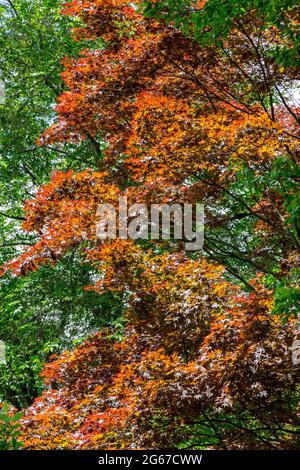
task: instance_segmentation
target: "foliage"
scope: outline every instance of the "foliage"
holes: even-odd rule
[[[20,429],[19,421],[22,415],[21,413],[13,413],[10,407],[7,403],[1,403],[0,416],[0,450],[17,450],[22,447],[22,443],[18,439],[20,432],[19,427]]]
[[[43,374],[49,389],[34,404],[23,421],[25,446],[35,449],[71,448],[80,449],[163,448],[170,446],[184,447],[189,439],[193,447],[210,446],[229,449],[242,448],[298,448],[297,421],[287,403],[292,402],[297,406],[293,389],[297,374],[291,362],[289,346],[295,333],[290,326],[283,329],[278,318],[271,320],[262,293],[260,298],[252,296],[248,299],[233,299],[241,303],[239,310],[228,311],[222,315],[214,314],[210,334],[192,351],[191,344],[195,345],[194,338],[185,337],[185,330],[180,330],[181,341],[169,334],[168,340],[159,334],[148,316],[127,329],[124,340],[120,343],[112,342],[109,331],[96,335],[73,352],[64,354],[45,367]],[[206,326],[204,322],[197,325],[204,337]],[[167,328],[163,317],[160,322],[161,332]],[[176,315],[172,318],[169,312],[169,322],[176,321]],[[164,295],[169,291],[164,287]],[[276,422],[280,414],[281,422]]]
[[[19,409],[23,409],[31,404],[33,399],[42,392],[42,382],[39,375],[43,364],[52,354],[61,352],[66,348],[72,348],[78,342],[104,325],[113,325],[117,319],[121,316],[123,309],[120,296],[111,294],[99,295],[93,292],[84,290],[84,286],[91,282],[92,270],[86,266],[81,265],[74,252],[68,255],[60,265],[52,268],[45,268],[25,278],[7,278],[2,284],[0,295],[1,300],[0,317],[1,339],[6,342],[6,365],[0,365],[1,380],[0,387],[0,395]]]
[[[57,101],[55,122],[38,138],[38,153],[48,148],[72,148],[71,161],[89,142],[95,151],[93,164],[83,157],[81,165],[61,166],[25,203],[22,233],[34,240],[26,250],[7,260],[0,270],[6,281],[18,283],[19,276],[46,281],[52,273],[70,274],[69,257],[76,256],[77,266],[71,277],[77,281],[66,309],[60,308],[64,320],[73,322],[71,309],[82,294],[84,301],[78,315],[95,312],[89,305],[90,294],[108,306],[101,310],[100,330],[73,349],[55,357],[43,368],[44,391],[28,409],[22,423],[22,438],[29,449],[105,449],[186,447],[225,449],[299,449],[299,371],[291,353],[298,334],[299,197],[298,193],[299,111],[293,91],[297,85],[295,58],[297,8],[282,9],[278,2],[230,1],[217,8],[214,0],[203,2],[148,2],[144,15],[142,2],[129,3],[124,0],[74,0],[64,5],[63,14],[76,18],[75,40],[92,45],[64,60],[64,86]],[[119,196],[127,196],[130,203],[204,203],[206,207],[206,240],[203,250],[187,255],[181,241],[99,240],[95,232],[95,216],[98,203],[117,204]],[[41,312],[43,332],[55,310],[47,303],[48,318]],[[115,329],[113,313],[124,313]],[[279,54],[288,48],[291,53],[285,62]],[[50,285],[49,300],[56,298]]]
[[[286,65],[295,67],[299,66],[299,43],[300,33],[297,18],[299,14],[299,2],[294,0],[227,0],[220,2],[216,0],[165,0],[161,1],[151,0],[145,2],[145,13],[151,16],[163,18],[174,23],[178,27],[191,34],[202,43],[220,41],[231,33],[234,28],[241,28],[250,21],[254,12],[260,22],[262,28],[276,28],[282,39],[280,45],[274,44],[271,50],[275,58]]]
[[[61,61],[67,55],[77,55],[85,43],[72,41],[70,28],[79,25],[79,21],[60,14],[61,2],[57,0],[16,0],[9,2],[1,1],[0,12],[0,75],[5,83],[6,95],[5,103],[0,105],[0,255],[1,263],[22,252],[23,248],[34,244],[36,237],[21,230],[24,201],[34,196],[39,186],[49,180],[54,169],[81,169],[87,166],[93,167],[98,153],[90,141],[78,146],[72,145],[40,147],[35,143],[42,131],[54,120],[53,104],[57,96],[65,88],[60,74],[63,68]],[[21,409],[29,405],[42,389],[39,371],[50,354],[61,352],[103,325],[113,323],[122,312],[120,299],[108,295],[102,296],[83,291],[82,287],[90,282],[94,270],[81,265],[79,253],[70,253],[59,267],[44,269],[24,279],[7,276],[1,280],[0,303],[0,339],[6,342],[8,364],[0,366],[0,398]]]

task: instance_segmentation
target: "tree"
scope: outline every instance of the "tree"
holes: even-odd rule
[[[64,90],[64,84],[60,75],[63,68],[61,62],[66,55],[77,55],[85,43],[73,41],[69,29],[79,23],[69,17],[60,15],[61,1],[45,0],[16,0],[10,2],[0,1],[0,74],[6,86],[6,101],[0,105],[0,255],[1,263],[19,254],[27,247],[34,245],[36,238],[21,229],[24,201],[33,196],[40,185],[49,180],[54,169],[66,170],[72,168],[78,170],[95,164],[96,151],[90,140],[79,146],[70,144],[39,147],[35,141],[54,118],[53,104],[58,94]],[[7,365],[0,365],[0,398],[11,403],[21,409],[29,405],[43,389],[39,375],[42,365],[51,354],[60,352],[102,325],[116,321],[122,311],[121,299],[110,296],[101,296],[81,289],[93,277],[93,270],[80,264],[80,255],[74,251],[70,253],[59,267],[46,268],[25,278],[15,278],[7,276],[1,280],[0,303],[0,338],[6,343]]]
[[[240,449],[251,448],[299,448],[297,406],[297,372],[290,349],[296,336],[296,306],[292,302],[286,307],[282,299],[291,292],[296,300],[297,275],[296,268],[299,237],[297,198],[298,110],[286,97],[284,88],[295,81],[295,70],[289,63],[283,64],[267,52],[274,46],[285,47],[288,40],[275,22],[262,28],[259,5],[243,21],[238,10],[239,28],[227,30],[220,44],[210,41],[196,42],[188,26],[181,31],[173,24],[144,16],[138,5],[118,0],[81,1],[75,0],[65,4],[64,13],[80,17],[86,25],[75,30],[76,38],[100,42],[97,49],[84,49],[79,57],[65,60],[63,76],[67,88],[58,99],[57,120],[38,140],[41,146],[79,143],[88,139],[98,152],[97,168],[56,173],[25,206],[24,229],[38,237],[38,241],[22,254],[4,265],[2,271],[21,275],[60,263],[73,250],[80,250],[81,257],[99,273],[86,290],[121,295],[125,300],[127,329],[118,342],[113,329],[103,330],[74,350],[54,359],[44,370],[47,389],[28,411],[23,421],[23,438],[28,448],[104,448],[185,446]],[[203,252],[188,255],[180,242],[130,241],[126,240],[102,241],[96,238],[95,216],[98,203],[116,204],[120,195],[146,204],[204,202],[207,209],[207,236]],[[187,2],[176,2],[188,16]],[[202,12],[210,12],[208,0]]]

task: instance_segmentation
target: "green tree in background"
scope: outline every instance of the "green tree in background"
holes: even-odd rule
[[[71,38],[71,29],[78,21],[60,14],[61,0],[1,0],[0,5],[0,75],[5,84],[5,103],[0,104],[0,256],[1,264],[34,242],[34,238],[22,231],[24,201],[32,197],[40,185],[49,179],[54,170],[80,169],[95,166],[99,158],[99,147],[93,139],[80,145],[68,144],[40,148],[35,142],[55,117],[55,99],[63,91],[64,85],[61,76],[63,58],[70,55],[75,56],[84,46],[84,42],[74,42]],[[47,268],[24,279],[16,279],[8,276],[0,280],[0,339],[6,342],[7,365],[0,365],[0,400],[6,400],[20,408],[27,407],[42,389],[39,374],[42,364],[51,354],[60,352],[102,325],[109,323],[119,316],[122,308],[120,299],[110,296],[103,297],[83,290],[93,273],[89,267],[80,265],[80,254],[74,251],[65,260],[60,267]]]

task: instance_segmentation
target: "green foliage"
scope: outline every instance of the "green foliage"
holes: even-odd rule
[[[22,443],[18,439],[20,434],[19,427],[19,421],[22,416],[22,413],[17,413],[13,414],[10,410],[10,407],[8,403],[2,403],[0,411],[0,450],[17,450],[22,447]]]
[[[289,42],[288,46],[281,48],[275,48],[274,52],[275,58],[286,66],[298,67],[300,63],[299,51],[300,39],[300,35],[299,22],[295,21],[290,17],[290,13],[299,14],[299,0],[227,0],[223,1],[215,0],[208,0],[202,9],[195,9],[196,0],[165,0],[157,2],[144,1],[145,11],[148,16],[163,18],[169,22],[171,21],[188,34],[192,34],[196,40],[203,44],[215,42],[219,42],[226,37],[240,19],[245,19],[247,23],[247,15],[254,11],[262,22],[262,27],[265,28],[275,25],[279,30],[281,35]]]
[[[36,144],[36,140],[55,118],[55,100],[65,87],[61,77],[63,58],[71,55],[76,57],[84,46],[84,42],[74,42],[71,36],[71,28],[80,24],[78,20],[60,14],[61,0],[14,0],[14,2],[0,2],[0,75],[5,82],[6,92],[5,104],[0,104],[0,264],[15,256],[33,243],[36,237],[24,233],[21,228],[24,201],[33,196],[40,185],[48,180],[54,170],[80,169],[97,165],[99,156],[90,141],[75,146],[71,143],[41,148]],[[73,252],[56,268],[48,267],[24,279],[6,278],[0,280],[0,339],[6,342],[7,364],[0,366],[0,397],[20,408],[28,406],[41,391],[41,380],[39,376],[42,365],[51,354],[59,353],[98,329],[104,324],[109,324],[117,318],[122,310],[120,299],[112,295],[102,296],[82,290],[94,273],[88,266],[81,265],[79,253]],[[92,47],[100,46],[95,43]]]
[[[58,354],[102,327],[112,325],[122,314],[122,299],[113,294],[101,295],[83,289],[90,283],[93,273],[88,266],[82,265],[77,255],[74,253],[67,256],[60,265],[53,267],[46,267],[26,278],[12,278],[8,276],[1,280],[0,301],[0,323],[1,339],[6,342],[7,364],[0,366],[0,397],[11,402],[20,409],[30,405],[32,401],[41,391],[41,380],[39,376],[42,364],[53,354]]]

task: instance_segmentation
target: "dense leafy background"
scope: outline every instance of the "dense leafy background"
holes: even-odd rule
[[[33,196],[40,185],[48,180],[54,170],[78,169],[95,166],[97,154],[92,144],[88,142],[81,145],[66,144],[62,146],[40,147],[35,142],[55,117],[54,107],[57,96],[63,91],[64,85],[60,75],[63,69],[62,61],[65,56],[76,56],[85,44],[72,41],[71,29],[78,22],[60,14],[61,2],[57,0],[17,0],[13,2],[2,1],[0,8],[0,72],[6,88],[6,101],[0,108],[0,255],[1,263],[12,257],[34,242],[34,238],[24,233],[21,228],[24,201]],[[41,390],[40,372],[42,363],[52,354],[61,351],[100,326],[117,318],[121,310],[119,300],[111,297],[102,297],[83,291],[82,287],[88,284],[93,272],[87,267],[81,266],[77,253],[71,253],[61,266],[45,269],[26,278],[13,278],[9,276],[1,279],[0,304],[0,337],[7,345],[7,365],[1,367],[0,397],[20,408],[28,406]]]
[[[168,445],[181,447],[254,448],[298,447],[297,388],[290,368],[291,329],[299,313],[299,279],[298,258],[300,227],[298,122],[299,118],[299,40],[298,3],[291,0],[238,0],[200,2],[180,0],[144,1],[142,17],[119,1],[87,3],[88,16],[79,1],[69,3],[70,16],[60,14],[60,0],[0,0],[0,72],[6,86],[6,102],[0,106],[0,260],[2,265],[38,242],[38,232],[22,230],[25,200],[38,202],[32,211],[27,210],[27,223],[35,229],[45,215],[38,188],[44,185],[53,198],[45,210],[51,214],[42,228],[45,232],[62,217],[62,230],[53,241],[67,245],[57,263],[45,263],[22,278],[9,271],[0,280],[0,338],[7,346],[7,365],[0,365],[0,399],[24,410],[41,394],[41,423],[28,413],[27,446],[35,448],[43,444],[30,440],[32,429],[45,438],[43,445],[52,448],[132,445],[126,426],[135,430],[134,446]],[[152,144],[151,121],[158,127],[165,119],[170,128],[170,143],[184,147],[183,163],[168,162],[163,174],[172,177],[178,172],[173,189],[188,175],[190,185],[195,185],[196,199],[203,195],[207,213],[206,239],[203,250],[180,263],[171,255],[174,244],[157,244],[151,258],[147,242],[128,247],[118,246],[84,256],[94,241],[78,224],[84,234],[78,243],[64,225],[74,204],[91,196],[93,202],[104,167],[113,183],[142,197],[138,187],[153,182],[162,193],[169,189],[156,178],[156,169],[142,174],[144,166],[130,158],[130,152],[144,152],[138,138],[160,157],[160,145]],[[197,391],[188,387],[203,380],[196,371],[207,368],[211,389],[217,391],[219,374],[228,372],[222,358],[230,357],[232,389],[237,381],[239,401],[232,412],[217,409],[218,400],[189,410]],[[209,163],[193,174],[193,161],[184,159],[197,140],[189,121],[201,118],[201,112],[207,121],[207,131],[221,157],[214,167]],[[262,346],[274,353],[260,363],[268,394],[274,393],[265,407],[251,401],[251,365],[242,347],[249,345],[249,357]],[[239,141],[232,146],[247,157],[222,159],[227,137],[227,126],[219,127],[224,141],[213,130],[221,109],[229,120],[242,108],[246,115]],[[65,411],[63,423],[53,412],[53,421],[49,424],[48,396]],[[109,408],[101,432],[102,414],[97,408],[100,399],[102,410],[117,397],[120,401],[119,410]],[[287,142],[282,150],[270,136],[278,122],[284,123],[280,142]],[[186,306],[199,313],[201,328],[194,327]],[[98,261],[109,260],[101,268],[110,280],[102,287]],[[155,94],[163,91],[168,98],[161,101],[147,95],[152,86]],[[101,400],[97,387],[102,376],[108,377]],[[74,417],[79,416],[83,440],[77,439]],[[202,339],[205,353],[199,358],[193,354]],[[127,121],[132,121],[135,132],[128,143]],[[71,351],[45,366],[43,380],[40,375],[42,367],[65,350]],[[64,194],[70,210],[60,209],[60,194]],[[117,375],[109,398],[105,395],[116,370]],[[249,118],[264,113],[261,127]],[[127,162],[135,171],[136,180],[131,182]],[[135,101],[145,113],[133,114]],[[52,176],[55,171],[69,172],[67,177]],[[1,419],[9,421],[8,411],[5,407]],[[71,36],[71,28],[77,28],[77,41]],[[181,102],[193,103],[188,113]],[[136,407],[129,418],[126,414],[134,402]],[[181,119],[191,134],[180,129]],[[236,344],[237,360],[229,344]],[[217,281],[218,266],[225,268]],[[62,132],[57,131],[55,122],[62,123]],[[75,411],[69,412],[71,402],[76,402]],[[42,146],[36,141],[45,132]],[[60,95],[58,113],[53,109]],[[210,264],[200,264],[204,255]],[[81,29],[85,20],[91,28]],[[169,389],[169,379],[177,385]],[[75,62],[62,62],[66,56]],[[148,119],[150,132],[142,119]],[[210,149],[208,141],[203,159]],[[165,132],[160,135],[165,145]],[[268,321],[263,317],[268,308]],[[66,437],[60,440],[65,427]],[[251,128],[256,138],[251,140]]]

